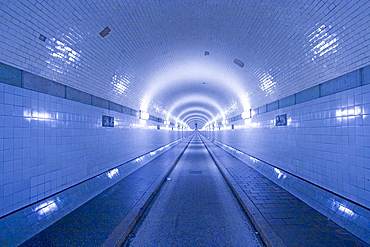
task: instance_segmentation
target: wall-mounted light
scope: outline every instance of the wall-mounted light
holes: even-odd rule
[[[140,119],[148,120],[149,118],[149,114],[147,112],[141,111],[140,112]]]
[[[248,111],[246,111],[241,114],[242,119],[245,119],[250,117],[250,112]]]

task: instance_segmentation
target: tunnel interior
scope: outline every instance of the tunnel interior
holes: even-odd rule
[[[344,202],[333,201],[324,208],[331,214],[346,215],[346,222],[360,219],[363,224],[349,227],[361,238],[369,242],[370,174],[370,25],[370,2],[361,0],[351,1],[314,1],[274,0],[148,1],[137,0],[67,1],[16,0],[0,2],[0,162],[0,222],[8,222],[11,216],[25,210],[37,216],[29,225],[43,221],[29,233],[33,234],[50,225],[53,211],[36,212],[48,205],[52,208],[64,208],[57,194],[102,174],[117,174],[115,169],[122,164],[144,160],[188,137],[195,131],[238,155],[242,153],[270,165],[279,179],[288,174],[310,183]],[[76,207],[96,195],[101,188],[74,205]],[[25,239],[14,235],[13,243],[21,243]],[[321,204],[319,195],[310,205]],[[119,170],[121,176],[132,171]]]

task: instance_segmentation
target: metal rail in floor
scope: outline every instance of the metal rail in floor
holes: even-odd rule
[[[195,135],[177,164],[146,213],[126,242],[124,246],[263,246],[256,231],[247,217],[207,150],[199,136]]]

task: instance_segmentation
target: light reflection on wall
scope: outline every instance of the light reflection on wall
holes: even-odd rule
[[[252,122],[252,120],[250,117],[249,119],[245,119],[244,121],[244,125],[235,126],[235,129],[253,128],[258,128],[260,127],[260,123],[258,122]]]
[[[260,89],[266,93],[266,96],[270,95],[274,93],[275,93],[274,87],[275,89],[276,85],[276,81],[275,81],[273,76],[267,72],[263,72],[265,73],[258,74],[257,77],[258,77],[260,81],[260,86],[259,84]]]
[[[125,76],[119,75],[114,75],[112,78],[111,84],[114,86],[114,91],[118,93],[119,94],[124,94],[124,93],[127,89],[129,84],[131,83],[128,76],[126,74]]]
[[[51,44],[46,46],[46,47],[49,51],[50,56],[51,54],[51,58],[50,60],[46,60],[47,65],[48,63],[48,68],[52,69],[52,70],[62,74],[66,73],[69,69],[65,67],[67,66],[71,66],[75,68],[79,68],[80,64],[79,60],[81,55],[76,51],[72,49],[72,48],[61,41],[56,39],[57,38],[51,38]]]
[[[348,119],[356,118],[354,117],[362,114],[362,110],[361,107],[357,107],[358,106],[354,107],[346,107],[336,110],[336,117],[338,121],[342,120],[342,118],[350,118]]]
[[[251,163],[255,163],[259,162],[259,160],[255,158],[250,156],[249,159],[253,162]]]
[[[344,214],[348,217],[351,217],[356,215],[356,213],[352,210],[346,207],[346,206],[339,202],[335,201],[333,201],[332,204],[332,210],[337,212],[339,214]],[[338,210],[338,211],[336,210],[337,208]]]
[[[337,48],[339,44],[339,39],[334,32],[334,34],[329,34],[329,32],[332,28],[332,26],[321,25],[320,27],[319,27],[307,37],[309,37],[309,42],[311,47],[311,52],[313,53],[313,57],[310,59],[314,61],[317,58],[322,56],[328,53],[328,54],[332,54],[336,52],[337,52]]]
[[[107,175],[110,179],[114,178],[114,177],[119,175],[119,170],[116,168],[112,170],[108,172],[107,171]]]
[[[37,213],[37,214],[39,220],[48,216],[54,212],[58,210],[58,206],[57,206],[56,202],[60,202],[60,200],[58,196],[56,200],[57,201],[52,200],[48,200],[45,202],[35,207],[32,211]]]
[[[152,101],[150,105],[156,112],[162,114],[166,114],[166,112],[163,107],[158,105],[157,103]]]
[[[274,170],[277,174],[277,178],[279,179],[283,179],[284,180],[287,176],[277,168],[274,168]]]
[[[46,123],[50,124],[51,127],[56,127],[56,122],[59,117],[58,113],[53,114],[49,112],[45,111],[42,111],[44,112],[29,109],[25,109],[24,111],[23,109],[23,116],[25,119],[26,120],[30,122],[31,120],[42,121]]]

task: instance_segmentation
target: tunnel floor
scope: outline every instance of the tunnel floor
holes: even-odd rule
[[[155,201],[125,246],[263,246],[255,230],[228,186],[222,176],[216,165],[209,154],[199,136],[195,136],[177,165],[164,185]]]
[[[113,246],[112,237],[119,237],[123,234],[120,230],[128,228],[133,222],[127,218],[134,213],[134,208],[141,207],[140,202],[148,192],[152,193],[159,180],[165,181],[162,187],[137,226],[130,234],[125,246],[261,246],[258,235],[271,246],[370,246],[365,243],[298,199],[234,157],[205,139],[202,139],[215,158],[225,177],[233,179],[243,195],[239,195],[238,200],[244,201],[255,227],[260,231],[257,235],[219,172],[198,136],[195,136],[175,168],[169,176],[168,174],[177,157],[185,147],[187,143],[181,143],[144,166],[49,227],[25,242],[20,246]],[[270,229],[262,233],[261,229]]]

